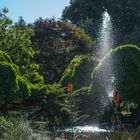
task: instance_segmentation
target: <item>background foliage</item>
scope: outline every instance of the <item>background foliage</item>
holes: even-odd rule
[[[94,100],[94,104],[91,106],[95,109],[93,110],[98,110],[103,111],[102,109],[111,101],[109,97],[110,92],[112,92],[115,90],[117,90],[121,96],[122,100],[125,101],[133,102],[139,104],[139,86],[140,82],[139,78],[140,74],[140,63],[139,65],[140,57],[140,50],[137,46],[133,45],[123,45],[125,46],[120,46],[115,49],[112,49],[106,56],[93,71],[93,80],[91,88],[91,92]],[[108,69],[111,63],[113,64],[112,68]]]
[[[35,34],[32,38],[32,46],[36,53],[34,60],[35,62],[41,66],[41,68],[40,73],[44,76],[46,84],[47,83],[51,83],[58,82],[60,79],[62,74],[65,70],[72,58],[77,54],[86,54],[93,51],[93,42],[92,40],[83,30],[68,22],[62,21],[56,21],[53,19],[47,20],[39,19],[33,24],[33,28],[35,32]]]
[[[136,1],[130,0],[125,0],[121,1],[115,0],[99,0],[101,1],[95,0],[70,0],[70,5],[65,8],[62,15],[63,19],[69,20],[79,26],[85,29],[85,31],[89,34],[95,39],[98,37],[99,33],[100,22],[102,19],[102,14],[104,11],[108,11],[108,12],[111,17],[113,24],[114,29],[115,29],[114,33],[117,38],[117,40],[115,40],[116,44],[120,45],[121,44],[132,43],[136,44],[137,42],[138,46],[140,43],[138,38],[136,37],[140,36],[139,31],[138,31],[140,27],[140,14],[139,16],[140,8],[140,4],[139,0],[134,0]],[[138,36],[135,35],[137,34]]]

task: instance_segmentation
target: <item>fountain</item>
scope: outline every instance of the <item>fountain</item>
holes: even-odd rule
[[[110,50],[114,45],[114,39],[113,30],[113,26],[111,20],[111,18],[108,12],[106,10],[102,15],[102,20],[99,32],[98,42],[99,50],[97,54],[99,58],[99,59],[103,59],[103,58]]]
[[[102,15],[102,21],[100,27],[99,35],[98,40],[98,50],[97,55],[100,60],[100,64],[94,69],[93,76],[95,76],[91,87],[91,91],[93,91],[92,97],[90,101],[90,102],[94,101],[92,102],[94,103],[89,105],[93,108],[89,111],[93,111],[90,115],[95,117],[95,120],[99,116],[98,114],[99,112],[101,116],[105,112],[105,108],[112,102],[111,106],[113,107],[106,110],[106,114],[107,120],[104,116],[106,122],[101,124],[100,125],[101,121],[99,121],[98,125],[94,125],[76,126],[70,127],[60,131],[60,132],[75,133],[94,133],[94,135],[99,133],[112,134],[116,137],[116,131],[119,135],[118,137],[120,140],[120,134],[118,133],[121,129],[121,131],[125,130],[125,132],[127,127],[130,131],[130,129],[132,130],[133,129],[131,124],[124,124],[120,123],[121,120],[118,111],[119,110],[116,106],[112,106],[115,104],[114,99],[112,103],[113,92],[119,87],[121,82],[120,81],[121,71],[118,75],[118,68],[122,69],[117,65],[118,63],[116,60],[121,57],[116,55],[114,55],[118,57],[111,57],[114,58],[118,58],[116,59],[109,59],[111,58],[107,56],[112,55],[113,50],[112,52],[109,51],[114,47],[114,40],[113,27],[109,13],[106,10]],[[112,119],[112,116],[117,118],[115,121],[115,118],[113,123]],[[117,105],[119,105],[120,101],[119,101]],[[91,120],[94,120],[94,118],[91,118]],[[120,83],[117,82],[118,79]],[[108,52],[110,52],[109,55],[108,54]],[[97,71],[100,70],[99,72]]]
[[[110,16],[108,12],[106,10],[102,15],[102,21],[100,27],[99,35],[98,39],[99,44],[98,42],[99,49],[97,53],[98,58],[102,61],[107,53],[113,48],[114,43],[113,28]],[[110,79],[108,83],[107,84],[105,78],[106,73],[102,73],[99,77],[99,86],[98,84],[99,87],[103,86],[101,85],[100,84],[105,83],[106,86],[105,93],[107,93],[107,98],[102,99],[107,101],[104,101],[107,103],[108,101],[106,100],[111,100],[113,95],[114,89],[115,88],[114,85],[115,80],[116,80],[114,76]],[[96,133],[105,132],[111,131],[109,130],[101,129],[99,125],[99,128],[96,124],[96,126],[92,126],[88,125],[86,126],[77,126],[66,128],[63,130],[60,131],[71,132],[75,132],[75,131],[80,133],[81,132],[89,132],[93,133],[98,132]],[[108,72],[112,74],[113,76],[113,64],[111,60],[109,63],[109,65]],[[104,108],[106,105],[107,104],[104,104]],[[98,96],[100,95],[95,95]]]
[[[114,45],[114,41],[113,26],[110,15],[109,14],[107,11],[106,9],[102,15],[102,20],[99,31],[98,44],[98,50],[97,54],[98,58],[102,61],[104,60],[104,58],[108,52],[112,49]],[[108,95],[108,97],[112,97],[113,96],[113,92],[115,87],[114,88],[114,84],[116,80],[114,76],[112,76],[110,80],[109,79],[109,83],[106,83],[106,81],[105,77],[106,73],[102,73],[102,75],[100,76],[103,81],[106,86],[105,93],[109,94]],[[106,71],[112,75],[113,75],[113,65],[112,61],[111,60],[109,63],[108,71]]]

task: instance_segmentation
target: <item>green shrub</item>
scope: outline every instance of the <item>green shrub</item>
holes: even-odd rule
[[[70,81],[73,84],[74,90],[79,89],[86,86],[89,86],[91,82],[91,74],[93,69],[97,64],[98,63],[97,59],[89,55],[90,56],[86,55],[77,55],[70,63],[70,64],[67,68],[63,74],[61,78],[60,83],[63,86],[67,86]]]
[[[16,91],[18,90],[18,86],[17,75],[18,75],[16,70],[13,66],[12,64],[4,62],[0,62],[0,103],[2,104],[6,104],[11,101],[17,97]]]
[[[0,52],[0,62],[4,62],[11,63],[12,65],[12,61],[9,55],[8,56],[5,52],[1,51]]]
[[[25,73],[24,76],[25,77],[33,84],[44,84],[44,79],[42,75],[40,75],[38,71],[40,70],[40,66],[38,64],[32,63],[30,65],[26,66],[22,66],[22,70],[23,72],[21,73]]]
[[[31,84],[26,78],[19,76],[18,77],[18,82],[19,90],[18,91],[20,99],[24,100],[25,99],[30,96],[31,92]]]
[[[11,119],[7,119],[2,117],[0,119],[0,132],[1,136],[5,139],[3,140],[29,140],[29,138],[30,138],[33,131],[30,126],[29,122],[22,119],[18,120]]]
[[[5,133],[10,133],[12,129],[14,129],[13,123],[9,121],[8,122],[5,118],[1,117],[0,118],[0,136],[1,136]]]

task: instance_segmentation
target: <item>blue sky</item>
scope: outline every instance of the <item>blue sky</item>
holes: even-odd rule
[[[40,17],[45,18],[53,18],[51,17],[59,18],[61,17],[62,11],[64,8],[64,7],[69,5],[70,0],[0,0],[0,9],[7,7],[9,10],[8,18],[9,16],[13,21],[17,21],[18,19],[18,17],[22,16],[23,18],[27,23],[32,22],[33,22]]]

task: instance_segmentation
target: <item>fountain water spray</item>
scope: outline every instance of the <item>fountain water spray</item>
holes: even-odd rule
[[[98,49],[98,53],[97,54],[99,59],[102,60],[103,60],[103,59],[108,52],[113,48],[114,44],[114,38],[113,29],[113,25],[111,21],[111,18],[108,12],[106,10],[102,15],[102,21],[100,27],[98,41],[99,39],[98,47],[99,45]],[[113,92],[115,87],[114,88],[115,77],[113,75],[113,65],[112,61],[108,62],[110,63],[108,69],[108,71],[112,76],[109,83],[105,83],[106,79],[104,79],[104,78],[106,74],[107,73],[102,73],[101,78],[106,85],[106,90],[105,92],[109,95],[107,96],[111,97],[113,96]]]
[[[100,59],[104,59],[103,58],[110,50],[114,45],[114,39],[113,30],[113,26],[111,20],[111,18],[108,12],[106,10],[102,15],[102,22],[100,28],[101,26],[99,33],[99,39],[98,37],[99,43],[99,47],[98,56]]]

